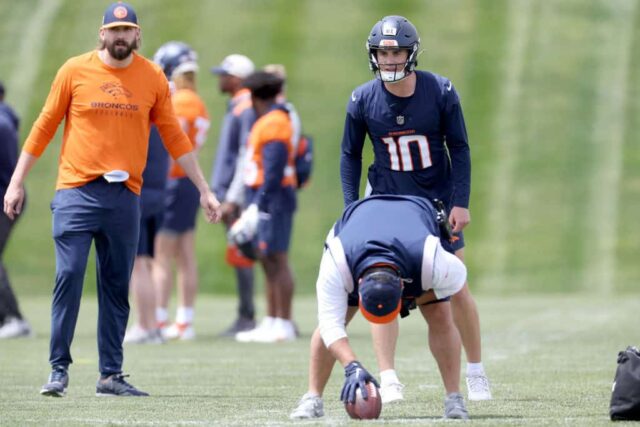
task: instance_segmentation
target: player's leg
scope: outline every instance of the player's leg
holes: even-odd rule
[[[70,349],[77,321],[82,293],[83,281],[93,233],[98,227],[98,217],[86,202],[84,195],[86,187],[58,190],[52,202],[53,222],[53,233],[56,261],[56,273],[51,312],[50,363],[53,369],[47,382],[39,392],[44,395],[60,397],[65,395],[69,380],[67,370],[72,361]]]
[[[238,313],[237,317],[230,326],[221,333],[219,336],[232,337],[239,332],[251,330],[256,327],[255,317],[254,294],[254,261],[244,256],[232,242],[227,242],[227,247],[225,259],[227,263],[234,268],[236,279],[236,288],[238,296]],[[227,216],[223,218],[227,232],[240,213],[240,206],[234,205],[234,210]]]
[[[481,341],[480,322],[478,308],[466,282],[461,291],[451,297],[454,320],[461,336],[462,343],[467,357],[466,380],[469,400],[487,400],[491,399],[490,385],[483,366],[481,356]],[[450,242],[446,240],[441,240],[442,245],[447,251],[456,255],[464,263],[464,233],[457,233],[455,242]]]
[[[133,297],[136,308],[137,320],[128,330],[125,335],[124,343],[149,343],[162,343],[163,339],[157,329],[155,312],[156,306],[156,291],[152,274],[155,236],[161,221],[161,214],[150,214],[146,209],[143,196],[142,208],[143,212],[140,222],[140,230],[136,256],[130,282],[130,293]]]
[[[12,220],[6,216],[3,212],[0,212],[0,339],[27,336],[31,334],[31,328],[20,312],[17,300],[11,287],[8,274],[2,260],[5,247],[16,220]]]
[[[138,244],[140,221],[140,209],[139,198],[122,184],[104,184],[107,188],[103,197],[105,207],[113,206],[118,208],[103,211],[100,231],[95,234],[96,262],[98,305],[98,343],[100,372],[103,379],[122,372],[123,352],[122,345],[130,309],[128,297],[130,280]]]
[[[175,234],[161,229],[157,235],[155,241],[154,250],[155,254],[152,273],[153,273],[153,280],[156,287],[156,320],[158,328],[165,330],[168,326],[168,307],[173,285],[173,264],[177,255],[178,247],[177,238]]]
[[[162,339],[156,328],[156,318],[155,314],[156,304],[156,295],[155,288],[152,276],[152,258],[147,255],[138,255],[135,259],[130,284],[130,292],[133,296],[136,307],[137,317],[137,321],[127,332],[124,339],[124,343],[161,343]]]
[[[298,403],[297,407],[291,412],[290,418],[295,419],[301,419],[318,418],[324,416],[323,403],[323,393],[331,375],[332,370],[336,360],[324,344],[318,327],[312,335],[310,346],[310,357],[308,377],[308,390],[302,397]],[[346,322],[348,324],[354,316],[358,309],[357,306],[349,306],[347,311]]]
[[[177,269],[177,282],[178,288],[179,304],[176,316],[176,324],[180,329],[180,339],[191,339],[195,338],[195,333],[193,329],[194,311],[195,302],[198,286],[198,280],[197,263],[195,251],[195,234],[193,229],[181,234],[178,238]]]
[[[465,419],[469,417],[459,388],[460,376],[460,367],[461,345],[460,336],[452,317],[450,302],[442,301],[419,306],[421,312],[428,324],[428,339],[430,349],[437,363],[443,382],[446,394],[445,403],[445,418],[460,418]]]
[[[403,385],[400,381],[395,370],[395,353],[399,332],[399,322],[396,318],[394,321],[384,324],[379,324],[371,323],[371,333],[373,346],[377,361],[380,374],[380,393],[383,403],[388,403],[403,400]]]
[[[483,367],[481,355],[481,343],[480,320],[477,305],[470,291],[468,284],[465,282],[464,287],[456,294],[452,296],[451,300],[454,319],[460,333],[463,345],[467,358],[466,381],[468,392],[468,398],[471,400],[488,400],[492,399],[489,382]],[[455,255],[464,263],[464,247],[455,251]]]

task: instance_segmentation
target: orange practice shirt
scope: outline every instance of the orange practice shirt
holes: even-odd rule
[[[71,188],[81,186],[112,170],[123,170],[128,172],[130,177],[124,184],[136,194],[140,194],[142,183],[142,174],[146,161],[151,121],[157,125],[166,149],[174,159],[192,151],[192,145],[182,130],[173,111],[168,83],[161,69],[154,63],[135,53],[131,64],[125,68],[112,68],[102,62],[96,50],[68,60],[58,71],[45,104],[24,145],[23,150],[37,157],[41,155],[53,137],[62,119],[66,118],[65,122],[56,189]]]
[[[248,138],[248,144],[247,159],[245,169],[245,185],[254,188],[260,187],[264,182],[264,162],[262,151],[265,145],[274,142],[281,142],[286,144],[288,155],[288,159],[283,178],[281,182],[282,187],[291,186],[296,187],[293,144],[291,143],[293,133],[290,118],[288,113],[280,109],[275,109],[270,111],[258,119],[254,124]]]
[[[202,146],[205,142],[210,125],[209,116],[205,105],[201,99],[195,91],[188,89],[179,89],[172,96],[172,102],[174,110],[183,130],[187,135],[193,147],[198,148]],[[177,162],[173,162],[169,175],[172,178],[181,178],[187,175]]]

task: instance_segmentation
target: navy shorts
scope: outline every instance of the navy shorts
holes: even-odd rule
[[[178,234],[186,232],[195,229],[196,217],[200,202],[200,196],[199,192],[195,186],[187,177],[169,180],[167,184],[164,218],[160,231]]]
[[[270,215],[270,219],[260,219],[258,226],[258,245],[260,252],[264,255],[268,255],[276,253],[288,252],[292,230],[294,211],[277,211]]]
[[[140,232],[137,252],[136,256],[145,256],[154,257],[154,245],[155,237],[159,230],[163,220],[163,213],[161,212],[147,217],[141,217],[140,224]]]

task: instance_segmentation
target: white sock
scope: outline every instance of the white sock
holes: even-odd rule
[[[468,376],[472,376],[485,375],[485,373],[482,362],[477,362],[479,363],[467,363],[466,374]]]
[[[389,369],[380,372],[381,384],[382,385],[394,383],[398,383],[400,382],[394,369]]]
[[[156,322],[162,324],[166,324],[168,321],[168,311],[166,308],[160,307],[156,307],[155,312]]]
[[[194,313],[194,307],[178,306],[176,314],[176,323],[184,325],[193,323]]]

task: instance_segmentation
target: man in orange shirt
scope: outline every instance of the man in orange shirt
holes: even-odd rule
[[[180,127],[172,108],[168,83],[161,69],[155,64],[136,53],[141,34],[135,12],[129,4],[118,2],[108,7],[103,18],[98,49],[70,59],[58,71],[45,104],[25,143],[4,199],[4,211],[11,219],[20,213],[24,199],[23,183],[30,170],[53,137],[62,119],[66,117],[55,196],[52,203],[54,240],[56,255],[56,281],[53,293],[50,353],[51,373],[40,394],[51,396],[64,396],[69,382],[67,370],[72,361],[70,350],[78,314],[85,270],[91,244],[95,240],[99,312],[98,321],[99,378],[96,388],[96,395],[125,396],[144,396],[148,395],[126,382],[122,373],[123,353],[122,344],[129,312],[128,286],[138,241],[140,211],[139,196],[147,153],[150,123],[156,124],[169,153],[183,168],[199,190],[201,204],[210,223],[219,219],[219,203],[210,191],[198,165],[190,142]]]

